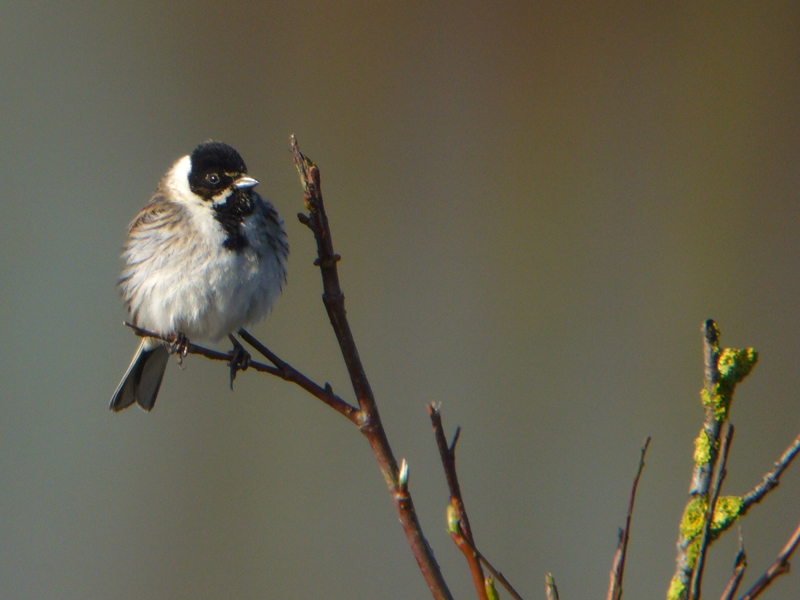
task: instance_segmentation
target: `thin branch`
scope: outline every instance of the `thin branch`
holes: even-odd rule
[[[337,266],[340,256],[334,252],[331,232],[324,206],[319,169],[300,152],[296,139],[293,135],[291,141],[294,159],[304,191],[304,203],[310,213],[298,215],[300,221],[313,232],[317,245],[317,258],[314,265],[319,266],[323,285],[323,301],[340,348],[359,406],[360,430],[368,440],[390,493],[413,554],[434,598],[441,600],[450,600],[452,596],[430,547],[423,534],[406,481],[400,478],[400,472],[381,421],[374,395],[362,364],[346,315],[344,295],[340,285]]]
[[[695,465],[689,492],[690,498],[707,497],[711,481],[712,471],[717,458],[720,424],[715,413],[712,401],[704,404],[704,421],[701,433],[706,439],[708,451],[708,460]],[[704,392],[710,398],[714,397],[715,387],[720,377],[718,362],[720,353],[719,342],[719,330],[712,318],[703,323]],[[673,579],[678,581],[681,591],[679,598],[683,600],[687,599],[692,574],[694,570],[694,562],[690,556],[689,548],[694,540],[693,536],[686,536],[680,533],[677,545],[676,570]]]
[[[800,543],[800,524],[798,526],[776,559],[761,578],[753,585],[743,597],[742,600],[751,600],[759,596],[773,581],[773,580],[789,571],[789,560]]]
[[[361,421],[359,410],[332,392],[329,385],[322,387],[273,353],[262,343],[245,330],[241,328],[238,333],[250,345],[274,364],[278,371],[281,378],[287,381],[294,383],[332,408],[347,418],[356,425],[360,425]]]
[[[269,359],[276,366],[272,366],[250,360],[246,367],[275,376],[289,382],[294,383],[325,403],[357,425],[359,424],[359,410],[336,395],[328,388],[319,385],[272,353],[262,344],[242,328],[239,333],[246,341]],[[224,361],[230,364],[233,357],[232,351],[227,353],[214,350],[189,342],[185,345],[187,354],[200,355],[213,360]],[[133,329],[137,336],[158,339],[169,344],[174,342],[175,335],[164,335],[140,328],[126,321],[125,325]]]
[[[433,404],[428,404],[428,409],[445,474],[450,494],[450,505],[454,513],[453,520],[459,524],[457,529],[450,528],[451,537],[466,558],[480,600],[488,600],[484,575],[477,553],[473,550],[475,546],[474,539],[465,507],[457,475],[455,450],[460,434],[460,426],[456,430],[452,443],[448,445],[445,435],[441,415],[440,408]]]
[[[735,558],[733,572],[726,587],[719,600],[731,600],[738,589],[738,588],[746,570],[747,564],[746,554],[744,548],[742,535],[740,527],[739,532],[739,549]]]
[[[708,403],[704,408],[704,430],[708,438],[709,453],[710,457],[708,461],[696,466],[690,491],[690,495],[697,496],[703,496],[709,493],[713,469],[716,463],[721,424],[715,413],[713,403]],[[705,322],[703,327],[704,379],[704,387],[710,398],[714,396],[714,387],[719,381],[720,376],[718,362],[720,353],[719,342],[720,332],[715,322],[710,319]]]
[[[798,435],[785,451],[778,461],[774,464],[774,468],[763,477],[762,482],[749,492],[743,496],[743,506],[741,514],[744,514],[752,505],[761,501],[766,494],[779,485],[781,475],[794,459],[800,451],[800,435]]]
[[[648,435],[641,450],[640,459],[636,475],[633,482],[629,500],[625,526],[620,532],[618,547],[612,564],[612,568],[610,574],[610,583],[607,598],[609,600],[619,600],[622,596],[622,586],[627,549],[636,493],[639,481],[641,475],[645,464],[644,461],[651,439]]]
[[[481,562],[493,576],[496,580],[500,582],[509,594],[516,600],[523,600],[523,599],[501,572],[495,569],[492,565],[486,558],[470,541],[465,539],[466,542]]]
[[[726,465],[730,447],[734,433],[734,428],[732,424],[728,423],[722,435],[721,447],[718,456],[718,462],[709,493],[710,495],[706,512],[704,517],[702,535],[695,565],[692,576],[689,596],[689,600],[699,600],[706,554],[711,541],[711,532],[717,501],[725,478],[727,474]]]
[[[222,352],[214,350],[189,342],[186,345],[186,354],[200,355],[210,359],[219,361],[230,362],[233,356],[231,352]],[[175,335],[165,335],[147,330],[139,327],[129,322],[123,324],[132,329],[137,336],[142,337],[149,337],[160,340],[168,344],[175,342]],[[254,361],[250,361],[247,367],[282,378],[280,370],[275,367]]]

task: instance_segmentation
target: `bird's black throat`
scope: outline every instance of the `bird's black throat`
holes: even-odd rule
[[[235,189],[224,203],[213,205],[214,217],[221,225],[228,236],[222,244],[226,249],[236,252],[242,252],[249,244],[247,237],[244,233],[242,228],[244,220],[255,211],[255,203],[251,191]]]

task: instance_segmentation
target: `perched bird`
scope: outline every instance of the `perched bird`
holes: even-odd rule
[[[286,280],[287,237],[282,220],[272,205],[252,189],[259,183],[247,175],[247,169],[238,151],[223,143],[210,141],[201,144],[189,155],[179,159],[163,177],[154,196],[130,224],[122,256],[126,263],[118,283],[132,323],[143,329],[178,339],[208,338],[215,341],[243,326],[263,319],[272,307]],[[111,400],[110,410],[121,411],[136,402],[147,412],[153,408],[172,348],[160,340],[145,336]]]

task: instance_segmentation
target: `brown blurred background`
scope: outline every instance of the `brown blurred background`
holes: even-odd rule
[[[542,598],[545,572],[552,571],[564,598],[602,598],[642,439],[654,436],[634,518],[625,590],[630,598],[663,598],[674,567],[674,545],[691,473],[692,442],[700,426],[701,322],[715,317],[727,346],[756,346],[762,361],[738,391],[732,417],[737,427],[725,493],[749,491],[800,430],[800,240],[800,6],[795,2],[736,3],[437,3],[67,2],[7,0],[0,8],[1,314],[4,335],[0,376],[0,597],[9,599],[162,598],[428,598],[368,446],[348,422],[288,383],[247,372],[230,393],[224,366],[191,357],[183,370],[171,364],[155,411],[110,414],[106,404],[136,347],[115,288],[125,227],[172,162],[209,136],[235,145],[287,222],[292,247],[289,284],[270,318],[254,331],[283,357],[347,397],[352,397],[322,306],[312,238],[294,217],[303,204],[287,141],[292,132],[321,170],[352,324],[396,454],[407,459],[420,519],[457,598],[474,598],[466,566],[444,530],[447,492],[424,405],[441,401],[446,425],[464,427],[457,458],[477,543],[526,598]],[[780,488],[742,524],[752,580],[770,563],[800,519],[800,466],[793,467]],[[730,571],[737,541],[733,530],[712,550],[704,592],[716,598]],[[775,583],[771,598],[797,597],[800,578],[795,572]]]

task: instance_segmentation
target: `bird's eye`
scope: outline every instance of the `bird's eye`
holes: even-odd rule
[[[220,182],[220,178],[218,174],[216,173],[211,173],[206,176],[206,181],[211,184],[215,185]]]

